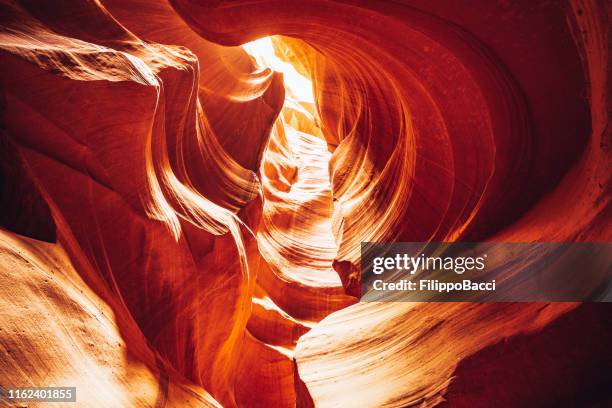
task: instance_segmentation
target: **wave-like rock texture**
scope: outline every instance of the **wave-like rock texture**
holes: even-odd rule
[[[610,202],[610,5],[596,0],[476,2],[467,7],[451,1],[298,0],[223,1],[67,0],[55,4],[42,0],[0,0],[1,171],[0,298],[0,385],[77,386],[79,406],[373,407],[434,406],[458,407],[592,405],[609,403],[612,327],[610,308],[604,304],[521,304],[359,303],[360,241],[497,241],[516,242],[611,241]],[[504,278],[522,280],[512,269]]]
[[[83,280],[74,269],[68,256],[59,246],[34,240],[0,231],[0,296],[3,311],[0,317],[1,352],[0,369],[4,386],[11,385],[30,386],[70,384],[76,387],[79,406],[94,407],[166,406],[171,407],[221,407],[219,403],[200,387],[188,381],[174,370],[164,359],[150,349],[146,339],[134,324],[128,325],[127,330],[118,326],[119,317]]]

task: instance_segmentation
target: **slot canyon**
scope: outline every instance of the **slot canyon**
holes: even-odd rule
[[[469,2],[410,0],[159,0],[0,0],[0,386],[74,386],[79,407],[604,407],[612,404],[612,309],[606,302],[361,302],[361,242],[608,242],[612,241],[610,51],[612,4],[604,0],[478,0]],[[526,273],[510,266],[501,278],[522,286]]]

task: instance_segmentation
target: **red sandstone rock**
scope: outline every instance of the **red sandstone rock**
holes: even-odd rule
[[[82,406],[401,406],[412,405],[485,406],[494,399],[501,406],[599,403],[611,397],[602,390],[611,365],[609,309],[604,305],[552,304],[439,304],[357,303],[361,241],[610,241],[610,233],[609,6],[592,1],[550,2],[480,2],[467,8],[448,1],[217,1],[71,0],[55,4],[39,0],[0,1],[0,71],[2,130],[2,226],[1,243],[0,384],[77,385]],[[292,64],[294,71],[276,72],[243,44],[271,34],[279,62]],[[293,87],[292,74],[312,83],[312,102]],[[15,232],[51,242],[55,245],[15,236]]]

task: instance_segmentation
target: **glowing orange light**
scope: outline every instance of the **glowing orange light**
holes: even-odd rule
[[[262,67],[267,67],[275,71],[283,74],[287,94],[286,99],[295,102],[314,103],[314,97],[312,87],[312,82],[297,71],[294,66],[289,63],[283,61],[276,55],[273,43],[271,37],[265,37],[242,45],[243,49],[254,58],[258,65]]]

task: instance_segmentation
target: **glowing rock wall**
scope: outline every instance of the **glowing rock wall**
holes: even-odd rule
[[[484,406],[493,399],[503,406],[573,402],[578,405],[610,398],[603,392],[610,367],[610,308],[605,305],[551,304],[358,304],[359,242],[393,240],[610,241],[609,6],[596,1],[548,2],[480,2],[460,7],[453,1],[220,1],[68,0],[55,5],[42,0],[0,1],[0,77],[2,92],[2,226],[2,272],[3,288],[16,281],[22,297],[2,289],[1,346],[0,382],[39,385],[65,385],[114,390],[107,406],[398,406],[415,405]],[[240,45],[272,34],[277,56],[313,83],[314,100],[291,99],[290,78],[263,66]],[[48,241],[55,245],[17,237],[17,233]],[[98,402],[83,397],[82,406],[99,406]]]

